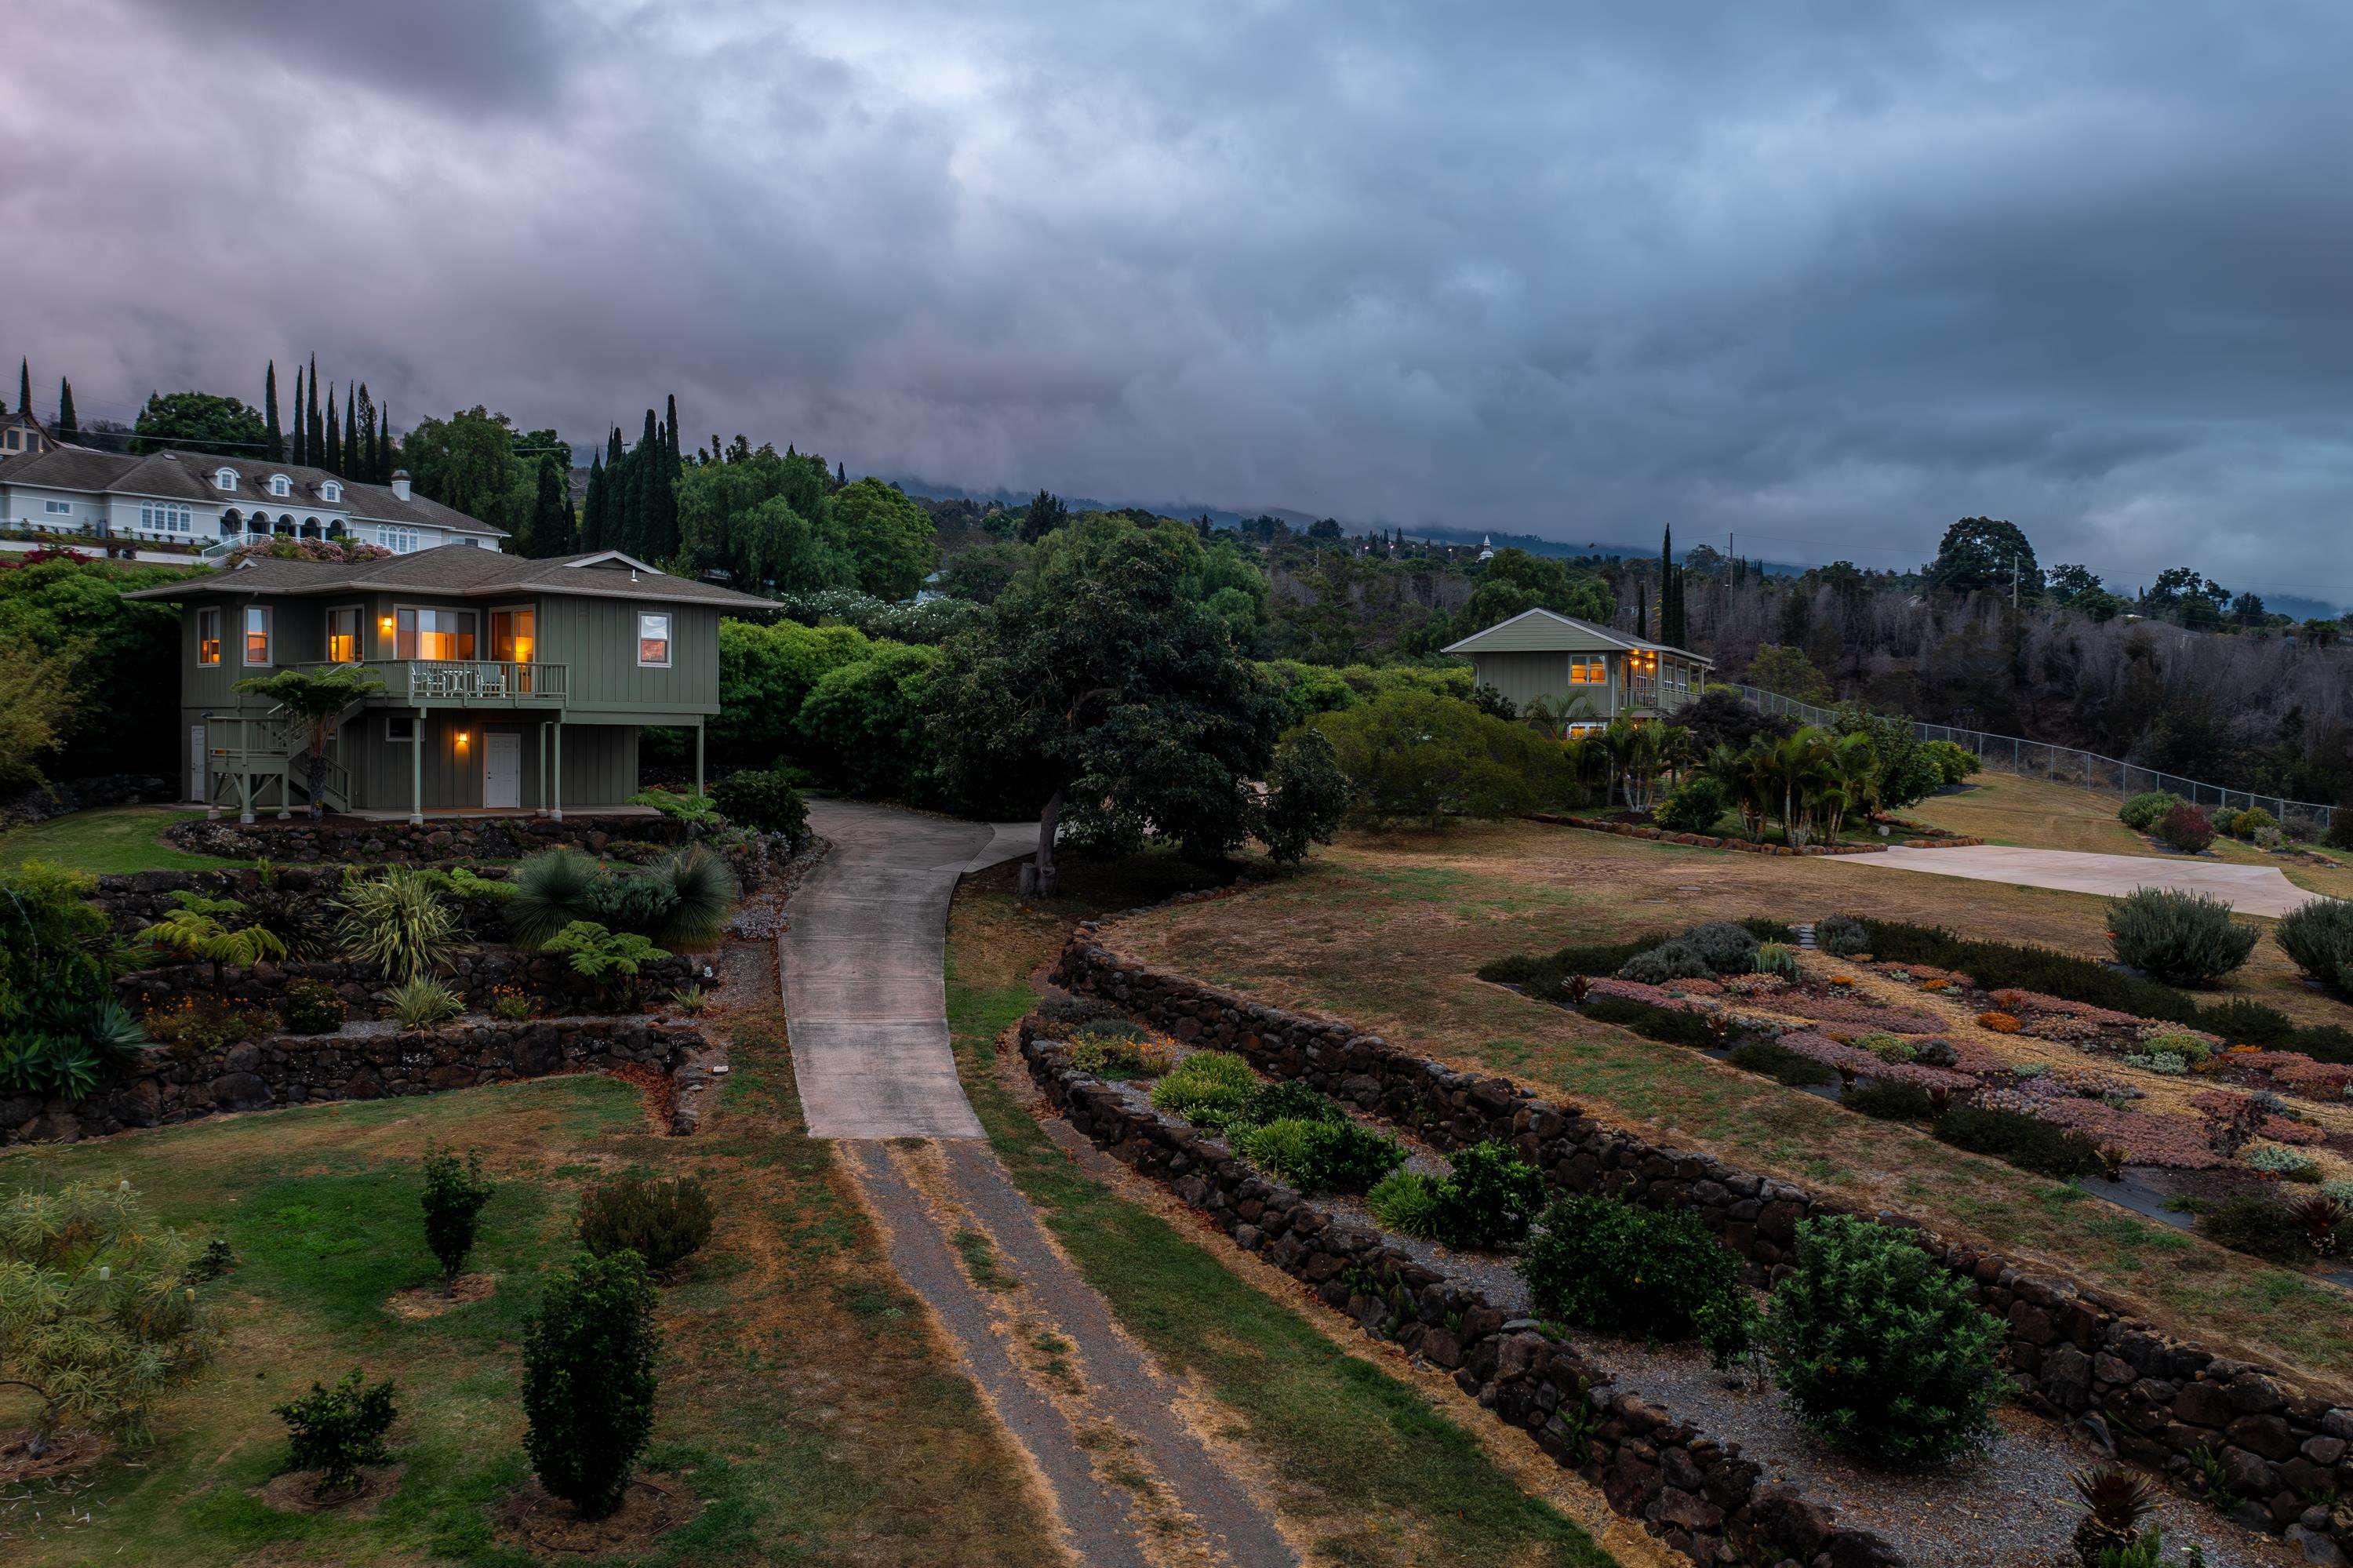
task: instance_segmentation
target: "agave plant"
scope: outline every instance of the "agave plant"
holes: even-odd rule
[[[2070,1478],[2086,1511],[2073,1532],[2072,1545],[2083,1568],[2098,1568],[2103,1553],[2129,1550],[2137,1541],[2141,1523],[2154,1510],[2157,1499],[2155,1488],[2147,1477],[2115,1466],[2073,1473]]]
[[[2323,1256],[2334,1255],[2337,1249],[2337,1232],[2353,1214],[2338,1198],[2323,1193],[2314,1193],[2298,1198],[2286,1205],[2287,1213],[2306,1228],[2308,1242],[2316,1255]]]
[[[440,966],[458,932],[455,913],[427,874],[396,866],[379,879],[362,880],[351,885],[338,906],[343,912],[336,930],[347,952],[374,965],[386,979],[406,982],[429,974]]]
[[[464,1003],[443,983],[426,976],[417,976],[379,994],[389,1013],[401,1027],[412,1030],[432,1029],[464,1015]]]
[[[1756,972],[1791,978],[1799,971],[1795,950],[1787,944],[1776,942],[1767,942],[1759,945],[1755,955]]]

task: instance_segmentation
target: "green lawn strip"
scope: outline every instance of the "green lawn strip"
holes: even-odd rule
[[[576,1190],[609,1169],[703,1172],[735,1227],[664,1291],[665,1351],[655,1441],[645,1463],[701,1499],[702,1512],[628,1564],[835,1562],[848,1541],[893,1563],[1032,1563],[1048,1542],[993,1422],[965,1381],[938,1357],[900,1292],[847,1299],[842,1281],[889,1277],[871,1229],[835,1178],[830,1151],[802,1135],[784,1043],[772,1026],[738,1030],[727,1098],[710,1137],[679,1140],[650,1135],[637,1091],[616,1079],[580,1074],[505,1087],[269,1113],[0,1156],[0,1192],[35,1182],[129,1178],[165,1220],[226,1235],[240,1262],[214,1289],[228,1335],[211,1366],[158,1412],[159,1442],[130,1465],[104,1463],[75,1501],[96,1513],[91,1526],[11,1541],[12,1566],[123,1560],[174,1568],[213,1568],[249,1561],[363,1564],[445,1562],[512,1568],[543,1561],[497,1541],[494,1508],[528,1473],[521,1450],[520,1342],[541,1269],[570,1255]],[[410,1467],[398,1490],[374,1520],[277,1512],[251,1494],[285,1463],[284,1428],[270,1408],[355,1364],[401,1385],[395,1457]],[[470,1270],[498,1277],[493,1295],[417,1321],[385,1310],[389,1295],[438,1277],[417,1223],[417,1154],[431,1142],[496,1150],[498,1183]]]
[[[1457,1423],[1432,1411],[1419,1393],[1370,1362],[1339,1350],[1292,1308],[1251,1287],[1176,1228],[1075,1170],[994,1076],[993,1041],[1035,1001],[1027,985],[979,986],[959,982],[950,951],[949,1016],[965,1086],[998,1156],[1060,1245],[1132,1334],[1173,1370],[1199,1377],[1220,1402],[1241,1417],[1250,1442],[1285,1478],[1304,1484],[1329,1502],[1335,1515],[1318,1535],[1321,1560],[1345,1563],[1496,1561],[1599,1565],[1611,1561],[1579,1526],[1519,1488]]]
[[[227,869],[250,865],[253,862],[188,853],[164,842],[160,834],[174,821],[198,818],[201,814],[164,806],[137,805],[88,810],[0,833],[0,864],[39,859],[92,874],[162,871]]]

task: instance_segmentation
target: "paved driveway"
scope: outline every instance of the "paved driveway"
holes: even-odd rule
[[[2291,884],[2276,867],[2232,864],[2186,857],[2156,858],[1990,845],[1936,849],[1893,848],[1883,853],[1847,857],[1838,863],[1932,874],[2119,897],[2145,885],[2208,894],[2227,899],[2241,913],[2274,917],[2290,912],[2316,895]]]
[[[779,946],[795,1071],[810,1134],[819,1138],[979,1138],[982,1133],[956,1079],[944,1013],[944,928],[954,887],[961,874],[1018,856],[1035,844],[1036,825],[969,823],[857,802],[818,801],[811,803],[811,826],[835,847],[791,900],[791,923]]]

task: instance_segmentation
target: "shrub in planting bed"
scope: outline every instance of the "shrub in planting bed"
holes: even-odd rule
[[[1400,1170],[1391,1172],[1366,1194],[1366,1208],[1379,1224],[1398,1234],[1433,1240],[1438,1239],[1438,1180],[1421,1172]]]
[[[1799,1086],[1829,1084],[1839,1075],[1831,1067],[1788,1047],[1769,1042],[1751,1042],[1736,1048],[1727,1058],[1732,1065],[1746,1071],[1760,1074],[1789,1086]]]
[[[1695,926],[1678,939],[1697,953],[1711,972],[1719,975],[1733,975],[1754,971],[1760,940],[1742,925],[1720,921]]]
[[[2213,825],[2206,816],[2189,805],[2175,805],[2158,820],[2153,830],[2158,840],[2168,847],[2182,853],[2200,853],[2208,848],[2215,836]]]
[[[1406,1150],[1397,1139],[1346,1120],[1332,1121],[1286,1118],[1232,1130],[1227,1136],[1236,1152],[1310,1195],[1326,1191],[1362,1194],[1406,1161]]]
[[[1205,1051],[1193,1053],[1165,1075],[1151,1091],[1153,1106],[1196,1121],[1237,1110],[1247,1105],[1261,1081],[1246,1061],[1229,1053]]]
[[[1931,1130],[1940,1140],[1969,1151],[1988,1155],[2029,1171],[2063,1180],[2100,1174],[2108,1167],[2098,1145],[2089,1138],[2019,1111],[1958,1106],[1937,1117]]]
[[[1715,973],[1707,960],[1696,948],[1680,938],[1665,942],[1626,961],[1617,971],[1620,978],[1659,986],[1675,980],[1706,978]]]
[[[2183,804],[2180,798],[2166,790],[2146,792],[2130,798],[2119,809],[2118,815],[2124,824],[2137,832],[2150,832],[2166,813]]]
[[[1873,1083],[1848,1090],[1841,1097],[1841,1104],[1851,1110],[1880,1119],[1926,1121],[1934,1115],[1934,1101],[1927,1090],[1910,1084]]]
[[[1584,1005],[1586,1017],[1631,1030],[1644,1036],[1670,1044],[1704,1047],[1721,1043],[1704,1016],[1688,1010],[1667,1007],[1624,998],[1596,995]]]
[[[1493,1249],[1519,1243],[1545,1205],[1548,1190],[1542,1173],[1505,1145],[1490,1140],[1459,1150],[1452,1156],[1449,1176],[1434,1185],[1432,1220],[1435,1238],[1454,1247]]]
[[[319,1035],[339,1032],[347,1019],[348,1006],[332,987],[317,980],[299,980],[290,984],[280,1008],[285,1030],[294,1034]]]
[[[715,1224],[716,1207],[701,1179],[664,1180],[626,1175],[601,1182],[583,1194],[579,1216],[579,1239],[585,1250],[600,1258],[626,1249],[637,1253],[653,1275],[665,1277],[708,1242]]]
[[[1831,915],[1817,922],[1815,927],[1815,940],[1819,948],[1835,957],[1847,958],[1871,951],[1869,933],[1862,922],[1850,916]]]
[[[2341,995],[2353,996],[2353,900],[2328,898],[2312,900],[2280,919],[2274,930],[2276,942],[2307,976]],[[2341,820],[2353,824],[2353,811],[2347,811]]]
[[[1947,1460],[1981,1447],[1993,1434],[1990,1412],[2000,1381],[1995,1355],[2003,1331],[1972,1299],[1968,1287],[1900,1232],[1847,1215],[1800,1223],[1794,1272],[1775,1288],[1762,1337],[1783,1395],[1800,1423],[1835,1446],[1899,1465],[1918,1466]]]
[[[1577,1326],[1673,1340],[1692,1336],[1704,1311],[1740,1290],[1737,1261],[1693,1213],[1644,1210],[1606,1197],[1569,1196],[1554,1200],[1527,1240],[1518,1265],[1539,1310]]]
[[[2229,902],[2211,895],[2159,888],[2142,888],[2109,905],[2107,918],[2113,948],[2120,960],[2159,980],[2175,985],[2209,985],[2244,964],[2260,935],[2255,927],[2234,920]]]
[[[364,1466],[382,1463],[387,1457],[385,1436],[397,1415],[395,1383],[388,1380],[371,1386],[364,1382],[361,1369],[355,1366],[332,1388],[314,1381],[310,1393],[273,1410],[289,1427],[290,1468],[321,1472],[314,1492],[322,1499],[357,1489]]]

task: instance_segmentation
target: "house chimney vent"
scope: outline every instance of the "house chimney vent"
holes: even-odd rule
[[[396,470],[391,477],[390,487],[396,499],[406,502],[411,499],[411,478],[406,470]]]

